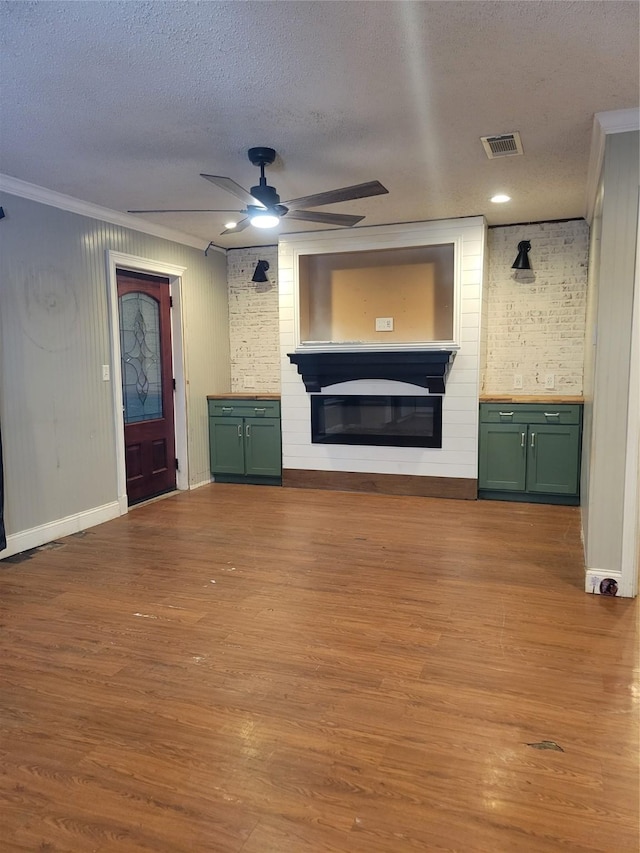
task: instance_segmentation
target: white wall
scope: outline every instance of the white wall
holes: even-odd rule
[[[589,237],[589,228],[585,220],[493,227],[488,231],[488,276],[486,315],[487,350],[483,392],[489,394],[582,394]],[[516,271],[511,268],[520,240],[531,240],[531,271]],[[555,375],[555,389],[545,389],[545,376],[551,373]],[[522,390],[514,391],[513,374],[523,375]]]
[[[479,372],[480,308],[486,230],[482,217],[457,220],[362,228],[283,237],[279,246],[279,271],[283,469],[293,469],[376,473],[477,479],[477,440]],[[448,242],[454,238],[460,241],[459,273],[461,282],[459,349],[449,376],[443,401],[443,445],[442,449],[397,447],[366,447],[312,444],[310,434],[310,400],[297,369],[286,356],[296,348],[296,332],[294,250],[307,253],[321,251],[331,252]],[[346,394],[428,394],[425,389],[399,382],[376,382],[363,380],[344,383],[332,388]],[[323,389],[323,393],[331,393],[332,387]]]
[[[227,250],[227,278],[228,284],[231,381],[231,392],[253,391],[262,392],[278,392],[280,388],[280,360],[278,302],[278,255],[277,246],[267,246]],[[267,275],[269,283],[254,283],[251,279],[259,259],[268,261],[270,266]]]

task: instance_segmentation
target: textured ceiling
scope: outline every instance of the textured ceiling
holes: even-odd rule
[[[257,183],[258,171],[246,158],[247,147],[263,145],[275,148],[280,156],[266,174],[284,200],[378,178],[389,190],[389,195],[325,207],[320,210],[367,215],[363,225],[485,214],[490,224],[578,217],[585,213],[585,185],[594,112],[638,107],[639,3],[612,0],[568,2],[449,0],[438,2],[268,2],[2,2],[0,8],[2,38],[0,172],[119,212],[134,208],[195,207],[240,208],[237,199],[198,176],[201,171],[230,177],[247,188]],[[274,243],[275,233],[253,229],[221,238],[226,214],[166,214],[145,218],[225,247]],[[488,161],[478,137],[519,130],[525,156]],[[487,201],[498,190],[512,195],[512,203],[498,206]],[[323,228],[284,220],[280,232]]]

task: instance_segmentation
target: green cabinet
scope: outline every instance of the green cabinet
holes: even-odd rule
[[[540,502],[577,504],[579,499],[580,453],[581,448],[582,406],[574,404],[503,404],[488,403],[480,405],[479,497]]]
[[[208,398],[209,418],[210,470],[217,482],[227,482],[280,485],[282,472],[281,453],[280,402],[273,400],[225,398]]]

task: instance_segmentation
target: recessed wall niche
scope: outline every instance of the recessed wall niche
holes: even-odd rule
[[[347,252],[299,255],[299,314],[300,344],[309,346],[327,344],[375,344],[442,343],[452,341],[454,332],[454,244],[445,244]]]

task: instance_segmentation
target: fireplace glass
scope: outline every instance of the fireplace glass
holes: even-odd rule
[[[442,396],[332,395],[311,395],[311,410],[312,442],[334,444],[423,447],[442,447]]]

